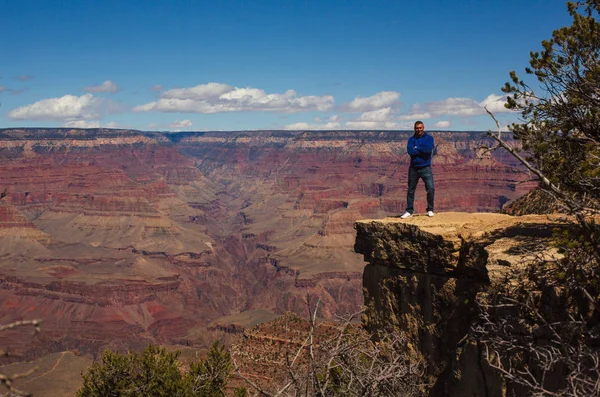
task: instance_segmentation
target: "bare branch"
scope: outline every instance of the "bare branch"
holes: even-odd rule
[[[34,368],[24,373],[20,373],[9,376],[2,373],[0,373],[0,383],[8,392],[7,396],[31,396],[31,394],[23,391],[13,386],[13,382],[18,379],[27,377],[34,373],[39,368]],[[0,332],[9,330],[20,327],[29,326],[34,326],[34,333],[39,332],[39,329],[41,322],[40,320],[27,320],[25,321],[17,321],[4,325],[0,325]],[[8,354],[4,351],[0,351],[4,354]]]
[[[38,332],[41,324],[41,320],[27,320],[25,321],[16,321],[8,324],[2,325],[0,325],[0,332],[19,327],[33,325],[35,330],[33,331]]]

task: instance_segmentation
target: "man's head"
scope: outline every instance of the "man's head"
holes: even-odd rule
[[[424,133],[424,125],[422,121],[416,121],[414,124],[414,128],[415,134],[417,137],[421,137]]]

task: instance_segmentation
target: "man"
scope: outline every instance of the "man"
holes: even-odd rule
[[[434,146],[434,141],[433,137],[427,134],[424,129],[424,125],[422,121],[416,121],[414,125],[415,134],[409,138],[407,145],[407,151],[411,158],[408,176],[407,204],[406,211],[400,218],[405,219],[411,217],[414,211],[414,197],[417,184],[419,179],[422,179],[425,185],[427,197],[427,215],[430,217],[434,216],[434,185],[433,176],[431,168],[431,159]]]

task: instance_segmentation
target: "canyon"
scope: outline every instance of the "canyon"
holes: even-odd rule
[[[42,319],[42,332],[32,338],[29,332],[15,330],[0,335],[0,345],[12,352],[15,360],[74,349],[94,356],[106,348],[139,348],[150,342],[205,347],[217,337],[225,337],[289,311],[305,315],[307,295],[318,296],[323,303],[322,317],[330,319],[356,310],[363,305],[363,257],[355,252],[355,220],[396,216],[404,211],[406,176],[409,159],[405,147],[410,131],[259,131],[163,133],[128,130],[64,129],[0,129],[0,323],[31,319]],[[507,152],[486,150],[493,142],[481,132],[433,132],[437,144],[434,160],[437,211],[494,212],[535,186]],[[424,188],[417,189],[416,212],[425,212]]]

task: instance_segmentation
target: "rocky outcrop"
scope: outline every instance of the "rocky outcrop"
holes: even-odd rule
[[[518,216],[534,214],[542,214],[559,213],[564,211],[558,201],[548,193],[538,187],[532,190],[526,194],[520,197],[502,209],[501,213]]]
[[[363,255],[368,264],[363,275],[366,311],[362,322],[373,334],[391,329],[407,332],[417,350],[427,362],[433,396],[502,396],[506,391],[506,386],[499,375],[491,369],[483,357],[477,341],[465,338],[478,318],[476,300],[493,288],[494,284],[505,282],[509,270],[527,265],[536,255],[548,254],[549,247],[542,242],[551,236],[553,229],[563,224],[558,216],[535,215],[516,217],[500,214],[439,213],[433,218],[422,216],[402,220],[398,219],[367,220],[356,222],[357,235],[355,250]]]

